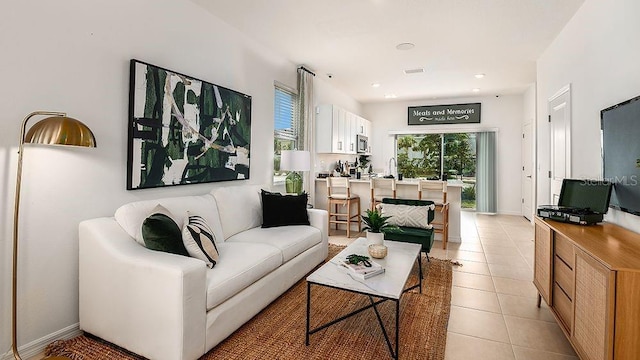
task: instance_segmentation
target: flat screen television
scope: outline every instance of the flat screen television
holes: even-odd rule
[[[640,96],[639,96],[602,110],[601,115],[602,152],[603,178],[613,184],[613,189],[610,201],[610,207],[636,215],[640,215]]]

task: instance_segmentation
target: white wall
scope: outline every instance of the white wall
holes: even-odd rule
[[[395,156],[393,136],[388,133],[391,131],[436,131],[454,129],[474,130],[489,129],[498,129],[497,137],[498,185],[498,212],[505,214],[521,215],[521,184],[520,180],[521,156],[521,131],[523,111],[523,95],[509,95],[507,96],[491,96],[433,100],[403,101],[372,103],[363,105],[364,117],[372,121],[373,128],[372,145],[372,161],[374,169],[387,169],[389,159]],[[413,106],[465,103],[478,102],[482,103],[481,124],[475,124],[412,126],[407,125],[407,107]]]
[[[572,178],[601,178],[600,135],[600,111],[605,108],[631,98],[640,94],[640,47],[637,42],[640,37],[640,22],[636,19],[640,11],[640,2],[636,0],[587,0],[540,58],[537,63],[538,153],[539,168],[538,197],[539,204],[545,202],[549,197],[549,183],[546,175],[549,169],[549,128],[546,119],[548,114],[547,103],[549,98],[566,84],[571,84],[572,118]],[[607,219],[636,231],[640,231],[640,221],[638,217],[610,210]]]
[[[209,192],[213,187],[228,185],[230,182],[133,191],[125,191],[129,79],[129,59],[135,58],[252,95],[252,124],[251,179],[244,183],[271,183],[273,151],[273,99],[274,79],[295,87],[296,65],[251,40],[191,2],[184,0],[138,0],[129,2],[65,0],[54,1],[5,1],[0,26],[0,47],[2,51],[0,73],[4,85],[0,90],[0,106],[2,110],[0,198],[4,204],[0,221],[0,285],[0,358],[10,347],[10,294],[11,234],[16,154],[20,121],[28,113],[37,109],[65,111],[84,122],[94,131],[99,146],[95,149],[27,148],[22,194],[19,278],[19,342],[23,345],[78,323],[78,245],[77,224],[84,219],[112,215],[118,206],[135,200]],[[353,100],[341,93],[333,94],[331,85],[319,82],[318,101],[338,101],[354,107]]]
[[[523,95],[523,127],[527,124],[531,123],[533,134],[532,132],[531,152],[532,158],[528,160],[531,161],[533,174],[532,175],[531,201],[533,214],[527,214],[527,217],[533,222],[536,206],[537,208],[536,199],[536,175],[536,159],[535,161],[536,151],[535,147],[536,141],[536,84],[534,83],[529,86]],[[524,197],[524,183],[522,192]]]

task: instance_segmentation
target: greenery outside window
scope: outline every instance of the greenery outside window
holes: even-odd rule
[[[282,150],[292,150],[297,148],[298,137],[299,133],[299,123],[297,115],[297,93],[291,89],[277,83],[275,87],[274,106],[274,176],[273,180],[274,184],[283,184],[288,172],[284,171],[280,171],[280,158]]]
[[[433,133],[431,134],[420,134],[398,135],[396,139],[397,146],[396,151],[398,163],[398,173],[402,173],[404,178],[420,178],[433,180],[444,179],[457,179],[463,181],[462,198],[462,208],[475,209],[476,163],[476,133]]]

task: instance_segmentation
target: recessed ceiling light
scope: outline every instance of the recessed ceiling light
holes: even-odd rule
[[[375,82],[370,85],[374,88],[377,88],[381,86],[381,84],[376,82]]]
[[[413,69],[409,69],[403,70],[404,73],[408,75],[411,74],[424,73],[425,71],[425,69],[423,68],[417,68]]]
[[[479,73],[474,75],[475,77],[476,78],[480,79],[486,76],[485,75],[484,73]]]
[[[399,50],[409,50],[414,48],[415,46],[415,44],[407,42],[405,43],[401,43],[396,46],[396,49]]]
[[[397,98],[397,95],[393,94],[385,94],[385,98],[388,99],[392,99]]]
[[[479,88],[475,88],[471,90],[474,92],[478,92],[481,90]]]

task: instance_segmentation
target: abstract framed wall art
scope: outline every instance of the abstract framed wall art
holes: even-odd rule
[[[251,131],[251,96],[166,69],[133,59],[130,64],[130,81],[127,188],[129,190],[211,182],[249,179]]]

